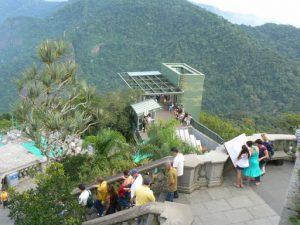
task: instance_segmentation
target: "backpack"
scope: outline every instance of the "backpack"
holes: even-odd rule
[[[271,142],[264,142],[264,144],[271,156],[275,155],[274,154],[273,146]]]
[[[88,190],[89,194],[87,201],[87,205],[86,203],[87,208],[89,208],[93,207],[94,204],[94,200],[90,190]]]

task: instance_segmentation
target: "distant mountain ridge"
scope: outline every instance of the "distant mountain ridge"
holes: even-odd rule
[[[61,8],[67,3],[63,2],[50,2],[42,0],[0,0],[0,23],[4,21],[5,19],[19,16],[23,16],[38,17],[42,18],[47,16],[51,14]]]
[[[260,26],[261,25],[265,24],[265,21],[253,15],[247,14],[235,13],[231,12],[223,11],[213,6],[199,3],[191,2],[196,5],[220,16],[232,23],[240,25]]]
[[[283,27],[274,25],[272,29],[267,26],[253,28],[245,26],[234,25],[222,18],[186,1],[180,0],[84,0],[65,5],[63,9],[44,19],[24,18],[7,19],[0,27],[0,90],[4,90],[0,94],[0,111],[7,111],[8,104],[15,99],[16,94],[12,79],[35,60],[34,49],[36,45],[46,38],[64,38],[72,45],[72,49],[82,77],[98,87],[100,91],[112,90],[120,87],[121,83],[115,73],[125,71],[159,70],[162,62],[183,62],[189,64],[202,72],[206,75],[203,108],[208,111],[220,114],[229,114],[239,112],[244,112],[257,114],[264,113],[274,114],[275,113],[300,110],[297,97],[300,93],[300,72],[297,43],[299,29]],[[297,36],[292,37],[294,44],[281,31],[288,32]],[[279,37],[275,39],[273,33],[277,33]],[[296,46],[292,52],[292,46]]]

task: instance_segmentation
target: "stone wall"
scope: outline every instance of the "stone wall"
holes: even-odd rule
[[[289,225],[293,224],[289,221],[290,217],[297,215],[297,213],[295,209],[297,208],[297,203],[298,205],[300,200],[299,197],[300,186],[299,177],[300,161],[300,155],[298,151],[294,168],[292,174],[286,199],[285,200],[283,210],[281,214],[281,217],[279,225]]]
[[[193,217],[189,206],[183,204],[167,202],[154,202],[139,207],[135,207],[125,210],[109,215],[92,220],[83,223],[83,225],[106,225],[133,224],[137,224],[137,218],[143,216],[148,217],[147,224],[150,225],[191,225],[193,222]]]
[[[178,184],[178,191],[186,193],[191,193],[195,190],[199,189],[202,187],[210,187],[217,186],[221,185],[223,180],[223,175],[222,177],[224,165],[228,158],[228,154],[212,151],[202,155],[189,154],[184,156],[185,159],[184,164],[184,175],[179,179]]]

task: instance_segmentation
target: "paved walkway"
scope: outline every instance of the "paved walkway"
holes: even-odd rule
[[[3,225],[12,225],[15,223],[9,219],[8,214],[9,213],[8,209],[3,209],[1,205],[0,208],[0,224]]]
[[[272,164],[267,165],[266,171],[267,171],[266,175],[263,176],[261,185],[256,188],[253,189],[258,195],[280,215],[283,208],[283,205],[287,192],[294,163],[286,161],[285,161],[283,165],[281,166],[272,165]]]
[[[250,185],[241,189],[233,186],[235,179],[235,171],[231,170],[226,176],[222,187],[208,188],[194,192],[189,195],[185,194],[181,194],[177,202],[191,205],[191,210],[195,218],[194,225],[275,225],[279,223],[280,215],[283,205],[289,182],[289,178],[294,164],[286,161],[283,166],[278,166],[268,165],[267,174],[262,178],[262,182],[260,186]]]
[[[235,179],[235,171],[231,170],[225,177],[225,181],[221,187],[207,188],[193,192],[192,194],[180,194],[180,198],[175,201],[178,202],[190,205],[195,220],[193,225],[274,225],[278,224],[281,211],[288,187],[290,175],[294,164],[286,162],[281,166],[268,165],[267,170],[267,174],[262,178],[262,182],[260,186],[250,185],[241,189],[237,188],[232,185]],[[13,225],[13,222],[8,219],[8,210],[3,210],[0,206],[0,225]]]

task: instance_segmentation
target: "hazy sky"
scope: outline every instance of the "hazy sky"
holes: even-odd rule
[[[223,11],[227,11],[231,12],[254,15],[262,19],[267,22],[279,23],[286,24],[290,24],[300,28],[300,0],[190,0],[190,1],[204,4],[211,5]]]

